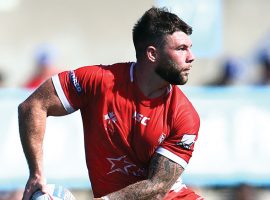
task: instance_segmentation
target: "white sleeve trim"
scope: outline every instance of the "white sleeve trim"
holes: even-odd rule
[[[65,109],[68,113],[73,113],[75,110],[70,104],[65,95],[60,82],[58,75],[55,75],[52,77],[52,81],[57,94],[61,102]]]
[[[155,151],[158,153],[166,157],[179,164],[184,168],[186,167],[188,163],[185,160],[171,152],[164,148],[160,147]]]

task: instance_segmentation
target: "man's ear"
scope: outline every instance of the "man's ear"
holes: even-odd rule
[[[149,61],[154,63],[155,61],[156,63],[157,57],[157,49],[153,46],[148,46],[146,50],[146,54]]]

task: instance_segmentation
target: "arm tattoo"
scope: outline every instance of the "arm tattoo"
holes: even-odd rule
[[[183,171],[183,169],[180,165],[165,157],[159,154],[155,154],[152,159],[150,165],[148,178],[154,182],[158,183],[158,182],[163,184],[163,188],[164,187],[168,189],[166,190],[167,192],[170,188],[175,182],[179,177]]]
[[[152,158],[150,163],[149,170],[148,179],[128,186],[116,192],[112,193],[108,195],[109,199],[117,199],[121,200],[126,199],[132,200],[147,199],[162,199],[176,181],[179,177],[183,171],[183,168],[178,164],[163,156],[159,154],[155,153]]]

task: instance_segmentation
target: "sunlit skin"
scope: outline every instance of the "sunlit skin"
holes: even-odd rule
[[[155,70],[158,75],[163,79],[169,83],[175,85],[181,85],[185,84],[188,80],[188,76],[190,72],[192,65],[193,60],[194,61],[195,57],[191,50],[192,42],[189,36],[183,32],[178,31],[170,35],[166,36],[166,42],[164,47],[160,49],[159,53],[158,62]]]
[[[167,91],[169,84],[176,85],[181,85],[185,84],[188,80],[188,76],[192,67],[192,63],[195,58],[191,50],[192,42],[189,36],[183,32],[177,31],[172,34],[165,36],[166,41],[163,46],[159,47],[152,45],[148,46],[146,50],[146,57],[137,60],[137,64],[135,70],[135,78],[139,87],[146,97],[150,98],[154,98],[163,95]]]

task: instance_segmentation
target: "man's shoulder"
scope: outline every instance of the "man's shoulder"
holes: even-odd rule
[[[172,101],[174,101],[176,105],[176,107],[181,108],[181,110],[186,109],[190,110],[194,110],[195,112],[195,109],[192,103],[188,97],[186,95],[181,89],[179,86],[175,85],[174,87],[173,85],[173,97]]]
[[[172,90],[174,98],[177,98],[178,101],[185,103],[187,103],[189,100],[187,96],[185,94],[181,89],[180,86],[176,85],[173,85],[172,88]]]
[[[112,78],[126,75],[128,73],[129,75],[129,70],[131,63],[127,62],[125,63],[116,63],[108,65],[101,64],[97,65],[92,65],[82,66],[76,69],[76,74],[77,74],[84,77],[84,78],[88,78],[93,79],[94,77],[103,79],[104,78],[106,79],[111,77]]]
[[[102,65],[103,72],[104,78],[108,78],[110,77],[117,81],[129,80],[130,74],[130,67],[132,64],[131,62],[128,62],[124,63],[117,63],[110,65]]]
[[[194,123],[198,125],[200,124],[200,118],[198,113],[196,109],[192,103],[189,99],[184,93],[179,86],[175,86],[173,89],[173,97],[171,100],[172,102],[170,103],[174,106],[172,108],[174,116],[174,117],[179,118],[177,119],[184,118],[186,119],[190,122],[187,124],[194,124]]]
[[[101,65],[101,67],[105,70],[112,71],[110,72],[117,73],[117,72],[121,73],[125,71],[129,71],[130,69],[130,67],[132,63],[130,62],[124,62],[122,63],[116,63],[109,65]]]
[[[117,70],[115,71],[120,70],[124,70],[129,68],[130,65],[131,67],[132,62],[121,62],[123,63],[106,64],[100,64],[88,65],[82,66],[77,68],[77,70],[86,71],[95,71],[104,70],[108,71]]]

